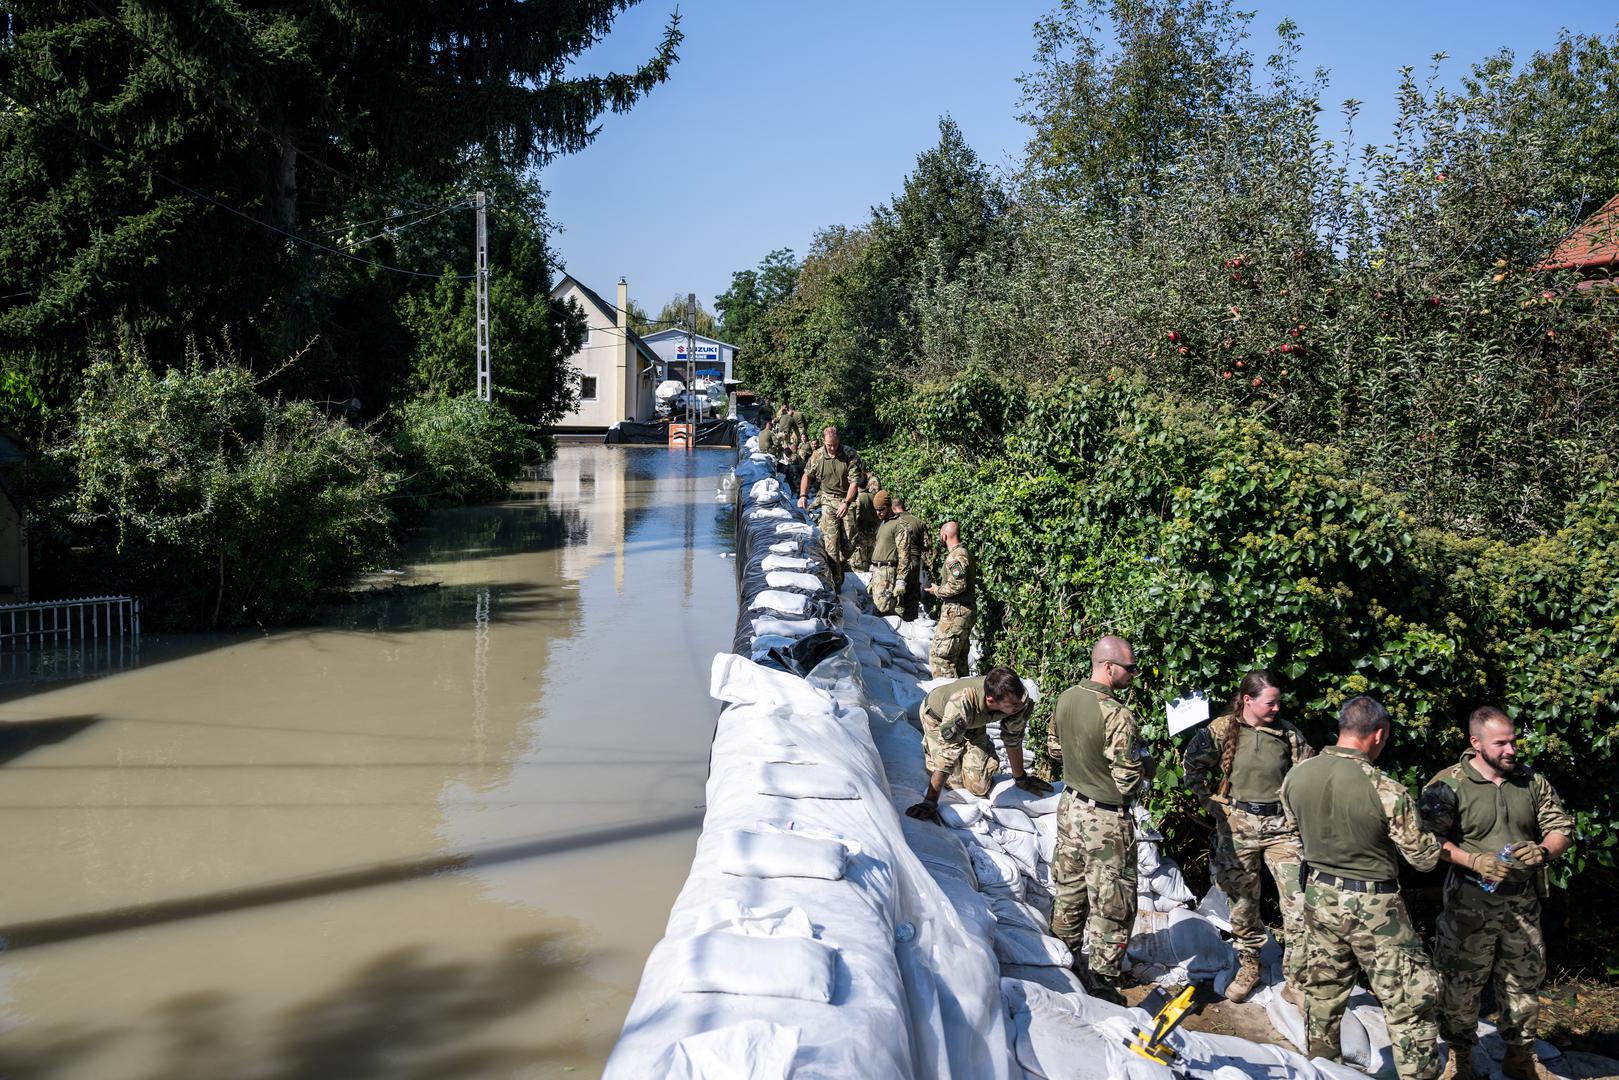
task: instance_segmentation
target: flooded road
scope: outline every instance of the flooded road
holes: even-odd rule
[[[688,866],[699,824],[716,706],[706,695],[711,655],[729,647],[736,614],[730,524],[712,500],[730,453],[593,446],[562,447],[547,479],[522,485],[507,504],[438,514],[391,590],[363,597],[321,629],[143,642],[138,667],[72,685],[0,683],[0,937],[0,1076],[18,1078],[542,1077],[599,1074]]]

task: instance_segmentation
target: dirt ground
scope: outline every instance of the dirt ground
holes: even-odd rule
[[[1619,1076],[1619,993],[1619,987],[1588,980],[1569,980],[1547,986],[1542,992],[1541,1037],[1564,1051],[1563,1057],[1547,1065],[1558,1076],[1582,1080],[1616,1080]],[[1285,1039],[1272,1026],[1265,1008],[1259,1004],[1218,1001],[1209,1005],[1183,1023],[1188,1029],[1243,1038],[1257,1042],[1287,1045]],[[1153,988],[1137,987],[1123,991],[1128,1003],[1138,1006]]]

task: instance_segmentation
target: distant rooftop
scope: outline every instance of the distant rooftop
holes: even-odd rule
[[[1589,270],[1612,266],[1619,262],[1619,196],[1615,196],[1578,226],[1551,251],[1540,269],[1560,269]]]

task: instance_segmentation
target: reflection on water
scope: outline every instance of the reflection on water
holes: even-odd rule
[[[12,674],[0,688],[0,826],[8,882],[0,897],[0,1077],[543,1076],[598,1072],[688,865],[699,817],[715,708],[705,695],[709,657],[728,645],[735,608],[728,519],[712,500],[728,454],[594,446],[563,448],[545,479],[522,485],[508,503],[439,514],[397,575],[382,575],[319,627],[268,634],[147,638],[137,667],[95,679],[56,685]]]

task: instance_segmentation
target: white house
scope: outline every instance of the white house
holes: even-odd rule
[[[689,383],[688,332],[678,327],[671,327],[645,336],[644,341],[659,357],[663,364],[662,377]],[[732,382],[734,377],[735,346],[703,335],[695,335],[695,375]]]
[[[602,431],[624,419],[648,421],[654,416],[654,392],[659,374],[660,358],[628,326],[628,285],[623,278],[618,283],[616,307],[570,275],[564,275],[551,290],[551,298],[575,302],[586,315],[588,330],[582,348],[567,361],[582,374],[582,390],[578,407],[557,424],[560,431]]]

